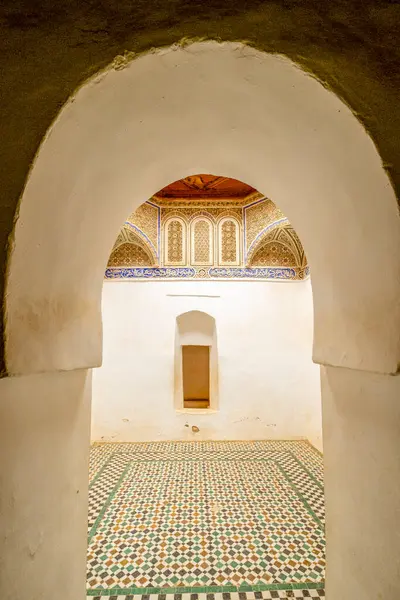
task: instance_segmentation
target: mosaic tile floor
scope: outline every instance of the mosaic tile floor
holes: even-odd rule
[[[254,442],[173,442],[96,444],[91,449],[89,502],[87,595],[89,599],[136,600],[141,596],[148,600],[247,600],[278,598],[324,598],[324,578],[325,556],[322,456],[305,441],[259,441]]]

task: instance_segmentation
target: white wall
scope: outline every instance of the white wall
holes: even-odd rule
[[[87,370],[0,379],[0,597],[4,600],[51,600],[61,597],[66,600],[85,600],[86,574],[87,505],[91,377]]]
[[[103,367],[94,370],[92,440],[135,441],[174,439],[281,439],[306,437],[321,448],[321,423],[319,367],[312,363],[312,298],[310,281],[294,283],[232,282],[105,282],[103,292],[104,360]],[[177,412],[174,408],[174,353],[176,317],[189,310],[201,310],[215,317],[219,359],[219,411],[193,412],[188,411]],[[191,425],[198,425],[200,432],[193,435]],[[219,297],[191,297],[187,294],[199,294]],[[168,294],[186,294],[181,297]]]
[[[400,595],[400,378],[339,368],[321,367],[323,400],[323,413],[327,556],[326,591],[328,600],[397,600]]]

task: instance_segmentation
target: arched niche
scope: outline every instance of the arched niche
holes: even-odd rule
[[[386,373],[397,373],[400,356],[400,256],[400,222],[396,198],[373,142],[350,109],[323,85],[286,58],[257,51],[240,43],[219,43],[208,40],[180,48],[173,47],[142,55],[120,69],[109,68],[88,82],[69,100],[43,141],[22,198],[9,265],[6,298],[6,360],[8,372],[14,374],[98,366],[101,362],[101,288],[109,251],[125,215],[170,182],[195,173],[216,173],[246,182],[273,200],[289,219],[304,244],[312,273],[315,313],[313,357],[319,363]]]
[[[209,357],[210,397],[209,410],[214,411],[218,409],[219,398],[218,389],[218,352],[216,322],[214,318],[210,315],[201,311],[195,310],[181,314],[176,318],[174,376],[174,404],[176,410],[184,410],[183,387],[182,358],[182,346],[205,346],[209,347]]]

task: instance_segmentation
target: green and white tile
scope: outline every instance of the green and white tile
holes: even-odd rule
[[[325,564],[324,515],[322,457],[308,443],[301,441],[259,441],[255,442],[155,442],[143,444],[97,444],[92,447],[91,454],[88,548],[88,596],[92,598],[108,595],[116,598],[143,595],[182,595],[178,600],[209,600],[226,600],[245,599],[244,594],[265,598],[322,597]],[[219,599],[220,593],[231,597]]]

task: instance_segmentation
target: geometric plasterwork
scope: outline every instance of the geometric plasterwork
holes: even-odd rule
[[[272,229],[266,230],[265,233],[260,235],[256,243],[250,250],[247,256],[247,266],[263,266],[267,265],[272,266],[276,265],[287,266],[295,266],[303,270],[307,265],[307,261],[303,247],[295,231],[287,222]]]
[[[303,247],[297,235],[286,218],[273,202],[255,191],[246,197],[225,197],[228,192],[236,194],[241,188],[238,182],[212,176],[201,176],[200,178],[192,177],[175,184],[139,207],[124,224],[118,237],[105,275],[106,279],[146,279],[150,280],[177,279],[276,280],[290,281],[303,279],[309,276],[309,269]],[[127,246],[116,252],[117,247],[130,243],[137,245],[136,251]],[[188,187],[191,197],[180,198],[179,194]],[[219,195],[213,200],[211,192],[219,187]],[[208,195],[201,197],[205,189]]]
[[[237,220],[229,217],[223,217],[218,224],[218,249],[219,259],[218,261],[219,265],[228,266],[240,266],[240,226]]]
[[[187,259],[186,255],[187,239],[187,224],[180,218],[176,217],[172,217],[167,220],[163,227],[164,261],[164,265],[182,266],[186,265]]]
[[[292,251],[285,245],[278,242],[271,242],[261,246],[255,253],[250,266],[259,266],[259,267],[271,265],[271,266],[282,265],[289,267],[296,267],[296,259]]]
[[[153,262],[152,258],[148,252],[142,247],[136,244],[130,243],[123,243],[116,248],[111,254],[108,264],[108,267],[118,267],[119,265],[141,267],[146,266],[152,266]]]
[[[164,223],[165,221],[173,216],[180,216],[185,222],[189,223],[200,216],[203,216],[209,219],[215,223],[220,219],[226,216],[231,216],[236,218],[241,221],[242,219],[242,207],[232,206],[232,203],[222,206],[218,202],[218,205],[208,206],[204,203],[196,202],[194,206],[188,206],[174,203],[174,205],[167,207],[161,207],[161,222]]]
[[[268,226],[284,217],[283,213],[280,210],[271,200],[266,199],[257,201],[244,209],[246,250],[247,252],[259,234]]]
[[[150,242],[156,248],[158,244],[158,215],[159,211],[158,207],[147,202],[138,207],[138,209],[131,214],[126,222],[133,225],[142,232],[143,232]]]
[[[145,237],[141,235],[141,232],[137,232],[124,225],[120,232],[114,245],[109,259],[108,266],[128,266],[141,265],[153,266],[157,264],[155,251],[148,242]],[[123,252],[120,247],[125,247]],[[147,262],[143,262],[145,257]],[[135,254],[138,258],[134,258]],[[131,247],[129,251],[129,246]]]
[[[202,216],[201,216],[191,221],[190,232],[190,251],[191,257],[190,264],[197,266],[212,266],[214,262],[214,230],[213,223],[208,219]]]

